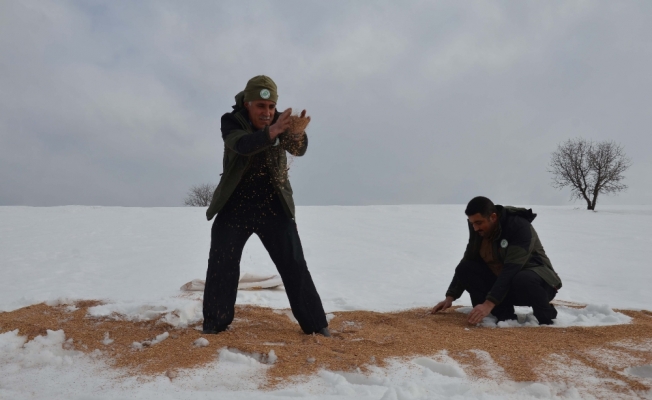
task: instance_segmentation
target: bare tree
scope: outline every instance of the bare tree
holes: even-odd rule
[[[214,192],[216,188],[216,185],[210,184],[199,184],[191,187],[188,192],[186,198],[184,202],[186,206],[207,207],[210,203]]]
[[[622,182],[624,178],[623,173],[630,167],[631,163],[624,153],[622,146],[612,141],[593,142],[580,138],[568,140],[558,146],[557,150],[552,154],[549,171],[553,174],[553,181],[552,186],[559,189],[570,186],[571,192],[571,198],[583,199],[587,202],[587,210],[594,210],[596,205],[599,194],[613,194],[624,190],[628,187]]]

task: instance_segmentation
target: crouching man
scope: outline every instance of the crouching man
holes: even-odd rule
[[[308,334],[316,333],[329,336],[328,325],[320,298],[307,267],[294,218],[295,209],[288,174],[286,151],[296,156],[304,156],[309,140],[302,128],[309,120],[303,110],[297,124],[291,122],[291,108],[280,113],[276,110],[277,86],[269,77],[260,75],[249,80],[244,91],[236,95],[236,103],[232,112],[224,114],[221,119],[221,131],[224,144],[223,173],[206,214],[209,220],[215,217],[211,233],[211,243],[203,302],[203,334],[214,334],[225,330],[233,320],[240,271],[239,267],[244,246],[252,234],[257,234],[280,274],[294,315],[303,331]]]
[[[432,309],[432,313],[445,310],[466,291],[468,291],[474,308],[469,315],[468,322],[472,324],[480,323],[490,312],[500,321],[515,319],[514,306],[528,306],[533,308],[533,312],[540,324],[552,324],[557,315],[556,309],[550,302],[562,285],[560,278],[554,270],[531,223],[536,216],[531,210],[506,206],[494,205],[492,201],[485,197],[475,197],[468,204],[465,212],[467,216],[470,236],[463,258],[457,267],[451,283],[446,293],[446,298]]]

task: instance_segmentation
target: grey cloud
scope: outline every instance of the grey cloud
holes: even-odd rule
[[[310,152],[292,162],[291,174],[298,204],[462,203],[481,193],[506,204],[566,204],[569,193],[552,190],[546,170],[549,156],[558,142],[576,136],[620,141],[635,163],[627,175],[630,191],[603,202],[647,204],[652,203],[651,180],[649,93],[652,83],[648,70],[652,57],[652,30],[646,20],[652,6],[645,2],[478,2],[474,3],[312,2],[49,2],[0,2],[0,204],[54,205],[65,204],[138,205],[181,205],[188,186],[220,179],[222,149],[218,118],[230,109],[234,96],[252,75],[265,74],[274,77],[280,89],[279,107],[306,108],[312,116]]]

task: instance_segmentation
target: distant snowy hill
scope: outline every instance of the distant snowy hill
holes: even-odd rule
[[[108,304],[93,309],[97,316],[115,312],[134,317],[145,304],[176,310],[174,324],[185,325],[201,317],[199,297],[179,298],[179,287],[190,280],[205,277],[211,226],[201,208],[132,208],[71,206],[46,208],[0,207],[0,311],[8,311],[39,302],[65,302],[69,299],[101,299]],[[351,310],[389,311],[430,306],[441,300],[465,248],[468,234],[463,205],[403,205],[397,206],[334,207],[297,207],[297,221],[308,265],[327,312]],[[0,398],[68,398],[66,385],[77,381],[79,398],[123,399],[126,393],[137,393],[137,398],[214,398],[215,393],[230,398],[264,399],[299,395],[310,398],[428,398],[419,395],[421,387],[441,388],[442,399],[456,394],[460,398],[553,398],[561,393],[541,384],[524,389],[517,385],[490,388],[489,393],[470,384],[463,375],[449,376],[420,372],[397,364],[383,373],[395,384],[392,390],[371,389],[361,392],[341,376],[325,371],[317,378],[326,389],[306,389],[306,382],[287,392],[259,392],[254,385],[244,392],[230,392],[228,379],[218,380],[210,388],[199,384],[203,371],[183,387],[172,387],[168,379],[140,385],[134,381],[107,392],[96,392],[96,385],[108,385],[109,376],[99,377],[99,368],[90,359],[62,350],[63,337],[54,333],[28,349],[15,333],[0,334]],[[627,318],[612,309],[652,309],[650,254],[652,246],[652,206],[603,206],[593,213],[577,207],[530,206],[538,216],[533,223],[554,266],[564,282],[556,300],[592,305],[584,314],[569,309],[558,322],[564,326],[627,323]],[[258,238],[251,237],[242,257],[241,272],[268,275],[277,272]],[[289,304],[283,291],[239,291],[237,303],[288,309]],[[234,355],[229,368],[216,365],[217,370],[230,370],[231,379],[246,379],[261,368],[240,364]],[[29,390],[21,390],[27,371],[34,380]],[[467,385],[467,391],[443,390],[451,385]],[[455,305],[471,305],[466,294]],[[438,364],[437,371],[452,369],[451,365]],[[562,397],[573,398],[577,392],[567,390]]]
[[[134,208],[69,206],[48,208],[0,207],[0,268],[3,278],[0,293],[0,309],[9,310],[36,302],[64,297],[138,301],[169,297],[178,293],[179,286],[191,280],[205,277],[212,221],[206,221],[202,208]],[[468,234],[462,205],[405,205],[401,206],[332,207],[298,207],[297,222],[308,264],[327,311],[359,309],[385,311],[432,305],[442,298],[464,250]],[[556,299],[582,303],[606,304],[616,308],[640,309],[652,306],[651,278],[652,206],[624,207],[604,206],[594,213],[575,207],[553,207],[531,206],[538,215],[533,224],[564,285]],[[252,236],[242,256],[241,271],[264,275],[276,273],[275,268],[257,237]],[[251,293],[243,292],[238,299],[239,303],[251,303],[283,308],[290,306],[283,292]],[[471,304],[464,296],[458,304]]]

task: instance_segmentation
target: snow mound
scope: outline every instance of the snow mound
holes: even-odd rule
[[[626,315],[615,311],[607,305],[596,305],[590,304],[583,308],[574,308],[558,305],[555,306],[558,312],[557,318],[553,320],[553,325],[548,326],[561,328],[568,327],[579,326],[584,327],[617,325],[630,323],[632,319]],[[497,327],[501,328],[514,327],[538,327],[539,323],[529,307],[515,307],[515,312],[518,318],[517,320],[498,321],[492,314],[484,318],[480,325],[487,327]],[[465,314],[469,314],[473,307],[460,307],[455,311]]]
[[[389,360],[386,369],[370,365],[368,373],[356,372],[343,372],[320,370],[317,375],[302,383],[295,384],[290,388],[272,393],[276,396],[283,397],[366,399],[397,400],[440,399],[473,400],[536,399],[577,399],[582,397],[576,389],[553,384],[533,383],[519,383],[502,379],[499,383],[486,380],[471,381],[465,376],[456,362],[444,356],[446,363],[427,358],[417,358],[407,363],[397,360]],[[311,396],[315,392],[320,392],[321,396]]]
[[[433,372],[444,376],[464,378],[466,375],[462,369],[459,366],[452,364],[438,362],[428,358],[421,357],[414,360],[415,363],[423,367],[427,368]]]
[[[76,301],[75,299],[68,297],[60,297],[58,298],[53,299],[46,301],[45,300],[45,304],[52,307],[55,307],[64,305],[68,305],[73,306]]]
[[[603,326],[625,324],[630,323],[632,319],[628,316],[622,313],[616,312],[607,305],[599,305],[589,304],[585,308],[580,309],[558,306],[558,316],[554,325],[567,326]]]
[[[154,345],[159,343],[165,340],[169,337],[169,333],[168,332],[164,332],[163,334],[157,335],[155,339],[151,341],[151,345]]]
[[[81,352],[71,350],[72,346],[72,339],[66,340],[63,330],[54,331],[48,330],[45,336],[38,336],[26,343],[26,338],[18,335],[18,329],[0,334],[0,359],[3,364],[9,364],[10,363],[23,368],[29,368],[47,366],[54,366],[69,365],[73,364],[75,358],[81,356]]]
[[[642,365],[644,366],[633,367],[627,368],[626,371],[627,373],[635,376],[641,378],[648,379],[652,379],[652,365]]]
[[[255,366],[261,364],[266,364],[270,365],[275,363],[278,358],[272,349],[268,354],[262,353],[246,353],[233,348],[222,348],[219,352],[219,361],[229,362],[251,366]]]
[[[119,302],[95,306],[88,309],[88,316],[93,317],[113,318],[117,320],[140,321],[160,320],[174,327],[178,327],[185,328],[191,325],[195,324],[203,319],[202,306],[201,301],[185,299],[171,298],[162,299],[158,305],[145,304],[134,302]]]
[[[114,341],[114,340],[110,338],[109,332],[105,332],[104,337],[102,343],[105,345],[109,345],[113,343]]]
[[[133,342],[131,346],[134,350],[143,350],[144,347],[150,347],[155,345],[165,340],[169,337],[169,333],[168,332],[164,332],[164,333],[157,335],[154,339],[150,340],[146,340],[141,342]]]

